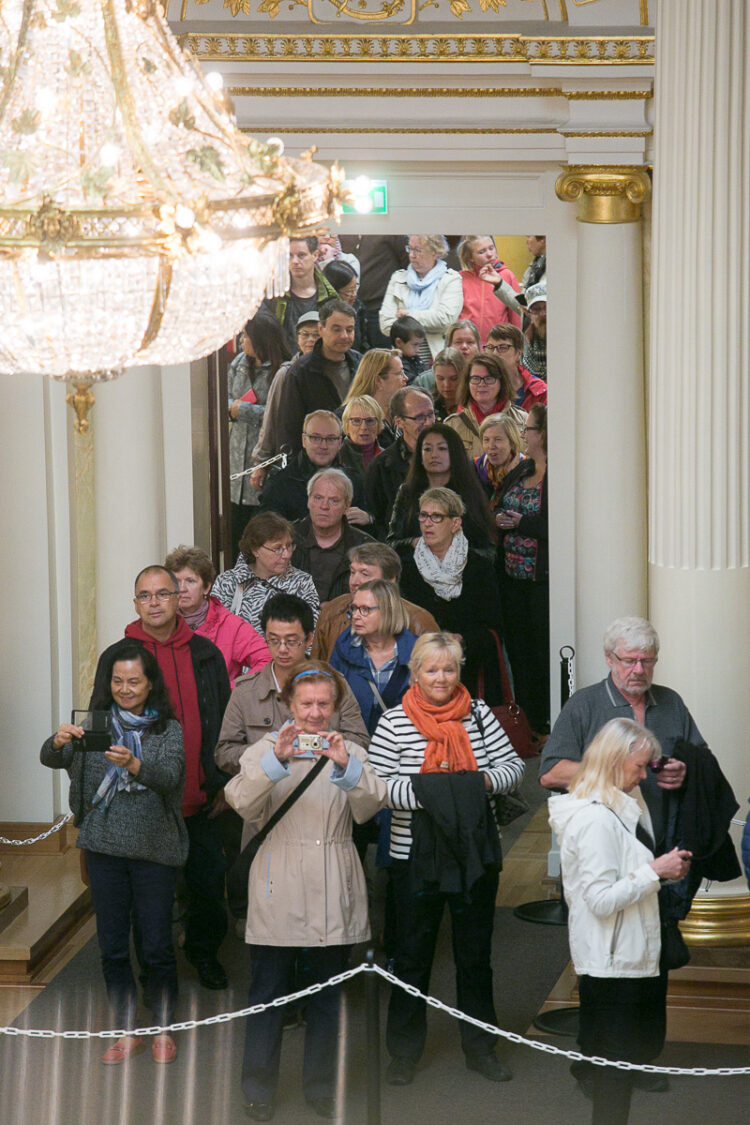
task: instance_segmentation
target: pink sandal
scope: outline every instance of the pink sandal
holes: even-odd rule
[[[177,1054],[177,1048],[175,1043],[171,1036],[167,1035],[163,1035],[155,1038],[152,1044],[152,1057],[154,1062],[159,1063],[170,1063],[176,1060]]]
[[[144,1047],[141,1037],[128,1036],[119,1040],[110,1046],[101,1057],[101,1062],[106,1065],[118,1065],[142,1051]]]

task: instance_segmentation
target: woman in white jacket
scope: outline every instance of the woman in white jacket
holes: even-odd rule
[[[633,720],[616,718],[605,725],[588,747],[567,794],[549,799],[549,821],[559,839],[564,890],[569,907],[569,939],[572,959],[579,978],[580,1007],[579,1046],[585,1054],[638,1063],[650,1063],[662,1050],[665,1035],[667,972],[660,968],[661,943],[658,892],[662,880],[683,878],[690,866],[690,853],[676,849],[655,859],[650,815],[638,794],[638,784],[662,753],[656,737]],[[626,1125],[631,1095],[630,1072],[593,1065],[593,1125]]]
[[[445,260],[448,253],[448,243],[443,235],[413,235],[408,238],[407,249],[410,264],[408,268],[395,271],[390,277],[379,315],[380,330],[386,335],[396,319],[405,315],[413,316],[424,328],[430,353],[433,358],[445,345],[444,332],[457,318],[463,304],[463,292],[461,274],[447,267]]]

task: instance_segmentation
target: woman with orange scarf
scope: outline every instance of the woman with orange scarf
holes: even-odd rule
[[[490,797],[516,790],[523,776],[523,765],[493,713],[481,699],[473,701],[459,679],[463,652],[458,637],[448,633],[428,633],[417,639],[410,661],[411,685],[399,705],[383,713],[371,742],[369,756],[374,770],[388,785],[388,806],[393,810],[390,847],[392,883],[398,920],[397,947],[394,972],[400,979],[427,994],[437,936],[446,904],[451,912],[458,1009],[479,1020],[496,1025],[490,957],[499,869],[499,840]],[[387,1025],[387,1044],[391,1059],[385,1080],[394,1086],[411,1084],[426,1041],[426,1003],[395,987],[391,995]],[[492,1081],[507,1081],[512,1073],[493,1053],[497,1037],[461,1021],[461,1040],[467,1067]],[[438,845],[437,854],[446,857],[444,869],[430,870],[436,851],[419,847],[426,827]],[[446,823],[458,813],[454,838]]]

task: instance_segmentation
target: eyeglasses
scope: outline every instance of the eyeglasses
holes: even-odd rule
[[[413,247],[406,243],[405,249],[408,255],[417,255],[425,252],[426,248],[424,247]]]
[[[488,386],[499,381],[496,376],[487,376],[483,377],[479,376],[470,376],[469,381],[470,385],[475,387],[484,386]]]
[[[319,332],[315,330],[313,331],[298,331],[298,341],[303,342],[316,341],[319,337]]]
[[[356,427],[369,427],[377,425],[377,418],[358,418],[350,417],[348,420],[348,424]]]
[[[486,343],[484,349],[486,352],[495,353],[503,353],[517,350],[512,343],[494,344]]]
[[[435,411],[429,411],[412,416],[404,415],[401,417],[405,420],[409,420],[418,423],[429,423],[435,420]]]
[[[266,544],[262,544],[262,549],[264,549],[278,557],[280,557],[285,554],[292,554],[293,550],[293,545],[290,543],[276,547],[272,547]]]
[[[350,619],[357,615],[367,618],[371,613],[379,610],[379,606],[372,606],[356,605],[352,604],[347,611],[347,617]]]
[[[265,639],[269,648],[277,649],[286,648],[293,651],[297,650],[305,646],[305,640],[301,640],[293,638],[281,638],[267,634]]]
[[[611,654],[625,669],[632,669],[639,664],[646,670],[653,668],[657,661],[657,657],[622,657],[613,651]]]
[[[422,512],[420,511],[418,515],[418,519],[420,523],[425,523],[429,522],[435,524],[440,524],[445,520],[451,518],[447,514],[436,512]]]
[[[178,596],[178,591],[171,591],[164,589],[154,592],[141,591],[135,595],[135,600],[142,604],[146,604],[154,600],[161,603],[167,602],[172,597]]]
[[[528,432],[539,432],[539,428],[532,426],[524,425],[521,429],[521,433],[524,434]]]
[[[303,435],[314,445],[320,446],[323,445],[335,445],[341,441],[341,435],[325,436],[303,432]]]

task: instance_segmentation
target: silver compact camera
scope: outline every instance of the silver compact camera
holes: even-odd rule
[[[300,753],[320,753],[324,747],[324,740],[322,736],[318,734],[301,733],[296,740]]]

